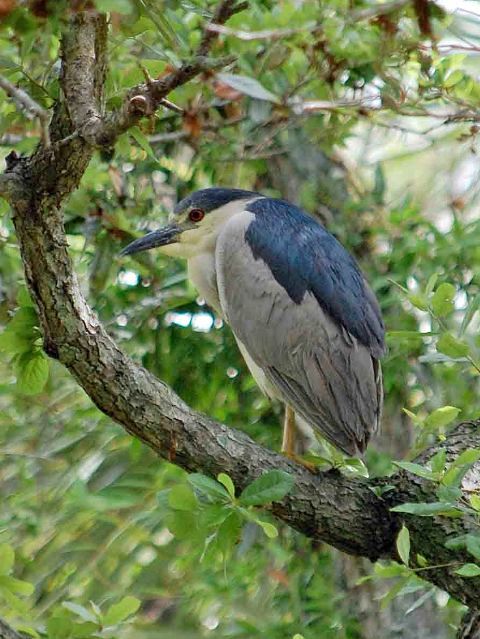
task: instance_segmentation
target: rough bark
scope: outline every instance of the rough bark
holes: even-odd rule
[[[455,639],[480,639],[480,611],[472,609],[467,612],[462,620]]]
[[[271,506],[275,516],[311,538],[324,541],[346,552],[374,560],[380,557],[396,559],[395,538],[403,519],[389,510],[393,505],[405,502],[436,500],[435,485],[403,472],[384,481],[394,487],[381,498],[375,496],[372,482],[350,479],[335,471],[315,475],[279,455],[256,444],[246,435],[194,412],[170,389],[146,370],[138,366],[119,349],[103,328],[83,297],[69,257],[61,210],[62,202],[78,185],[97,141],[85,132],[92,121],[109,119],[102,115],[102,90],[105,71],[105,18],[92,12],[74,16],[72,27],[64,38],[61,79],[65,100],[57,105],[51,127],[51,148],[41,147],[29,158],[9,157],[7,170],[0,180],[0,191],[10,202],[28,286],[37,307],[46,352],[62,362],[101,410],[166,459],[190,471],[200,471],[213,476],[222,471],[228,473],[240,490],[265,471],[274,468],[286,470],[295,477],[295,488],[282,501]],[[405,516],[411,535],[413,567],[417,553],[424,556],[430,566],[420,574],[469,606],[480,606],[480,579],[464,579],[453,571],[468,558],[465,554],[445,548],[445,539],[475,530],[474,523],[468,519],[424,518]],[[464,449],[480,447],[479,423],[464,423],[442,444],[451,460]],[[88,60],[83,58],[84,46],[89,51]],[[82,98],[75,87],[82,87]]]

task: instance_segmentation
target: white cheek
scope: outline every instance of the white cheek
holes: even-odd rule
[[[188,247],[177,242],[160,247],[159,251],[163,254],[171,257],[186,258],[190,257]]]

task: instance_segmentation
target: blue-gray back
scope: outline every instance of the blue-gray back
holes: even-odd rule
[[[286,290],[289,296],[296,304],[300,304],[307,292],[311,292],[325,312],[368,348],[374,357],[379,358],[385,353],[384,327],[377,301],[367,284],[356,262],[332,234],[310,216],[286,201],[268,198],[261,198],[249,204],[246,209],[255,214],[255,219],[248,227],[245,236],[255,258],[263,260],[268,266],[277,282]]]

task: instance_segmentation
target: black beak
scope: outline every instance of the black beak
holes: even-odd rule
[[[131,254],[157,247],[163,246],[169,244],[175,243],[182,230],[177,224],[171,224],[158,230],[151,232],[127,245],[120,253],[121,256],[131,255]]]

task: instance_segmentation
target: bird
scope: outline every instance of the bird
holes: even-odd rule
[[[282,452],[295,459],[296,417],[349,457],[362,457],[371,438],[379,430],[383,401],[383,386],[380,360],[385,353],[385,329],[378,302],[355,260],[336,238],[316,219],[288,201],[269,197],[258,192],[234,188],[211,187],[199,190],[182,199],[175,207],[166,226],[150,232],[127,245],[120,254],[125,256],[156,248],[166,255],[186,259],[189,278],[209,306],[229,324],[245,362],[259,387],[271,399],[278,399],[285,404]]]

